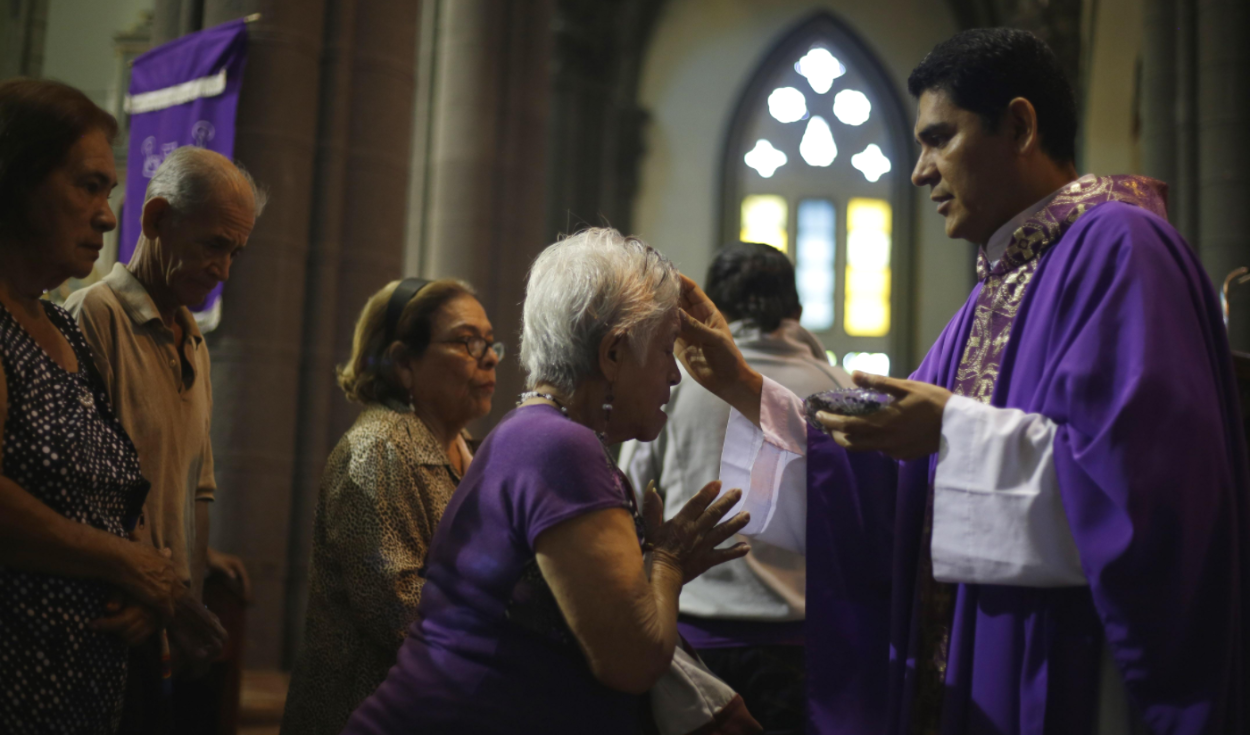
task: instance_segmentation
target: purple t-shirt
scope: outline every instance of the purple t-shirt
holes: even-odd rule
[[[641,698],[612,690],[596,681],[533,563],[535,538],[563,520],[601,509],[631,506],[625,480],[608,461],[596,434],[547,405],[534,405],[513,410],[484,441],[449,504],[432,541],[417,620],[412,627],[385,682],[353,714],[344,735],[531,733],[637,733]]]

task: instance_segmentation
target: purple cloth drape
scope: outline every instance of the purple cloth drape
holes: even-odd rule
[[[1213,288],[1194,254],[1165,220],[1139,208],[1113,201],[1089,209],[1043,256],[1014,324],[991,404],[1045,415],[1059,425],[1053,451],[1060,491],[1090,586],[1052,589],[982,585],[958,585],[940,731],[945,735],[1080,735],[1090,731],[1097,708],[1099,655],[1106,644],[1124,681],[1132,704],[1155,733],[1226,735],[1248,728],[1245,619],[1250,612],[1250,485],[1230,352]],[[849,456],[821,434],[809,435],[808,625],[813,731],[823,734],[906,733],[910,724],[917,615],[914,591],[920,529],[937,458],[897,464],[898,483],[889,483],[890,461],[878,455]],[[980,285],[934,346],[914,378],[951,388],[971,326]],[[887,584],[881,565],[887,557],[892,570]]]
[[[236,113],[246,58],[247,34],[244,20],[238,20],[184,36],[149,51],[134,60],[126,106],[131,113],[126,189],[119,244],[119,262],[129,262],[141,233],[141,213],[148,183],[166,156],[180,146],[194,145],[215,151],[229,158],[233,156]],[[210,309],[221,294],[220,284],[197,311]]]

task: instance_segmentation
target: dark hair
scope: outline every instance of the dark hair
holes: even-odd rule
[[[113,116],[99,107],[80,91],[63,83],[47,80],[17,78],[0,83],[0,228],[22,231],[28,227],[24,214],[31,194],[56,168],[64,164],[70,150],[82,136],[93,130],[102,130],[111,143],[117,135],[117,123]]]
[[[1036,110],[1042,149],[1057,163],[1072,163],[1075,159],[1077,116],[1074,90],[1053,51],[1038,37],[1027,31],[1007,28],[992,28],[963,31],[938,44],[910,74],[907,89],[917,99],[925,91],[943,91],[959,107],[979,115],[988,131],[995,133],[1012,99],[1020,97],[1028,100]]]
[[[773,247],[765,244],[740,242],[726,246],[718,252],[709,269],[705,284],[706,293],[729,321],[748,320],[766,333],[776,330],[783,319],[793,317],[801,308],[796,286],[794,268],[785,254]]]

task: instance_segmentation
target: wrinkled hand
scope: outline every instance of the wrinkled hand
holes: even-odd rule
[[[943,388],[923,382],[895,379],[856,371],[852,377],[858,386],[875,390],[894,396],[895,400],[888,406],[868,416],[852,417],[819,412],[816,417],[840,446],[853,451],[878,451],[900,460],[910,460],[926,456],[938,451],[940,446],[942,419],[945,406],[952,394]]]
[[[207,564],[210,574],[215,573],[221,574],[230,580],[230,585],[247,603],[252,601],[252,586],[245,565],[240,557],[218,551],[210,547],[207,551]]]
[[[223,652],[228,634],[216,616],[203,605],[188,595],[179,601],[174,619],[168,628],[171,650],[179,652],[179,665],[202,671],[204,666],[218,657]]]
[[[95,630],[118,635],[130,646],[138,646],[147,640],[160,629],[160,622],[156,613],[147,607],[117,597],[106,603],[107,616],[93,621],[88,626]]]
[[[675,352],[687,371],[699,384],[736,407],[736,394],[753,391],[757,404],[759,391],[756,383],[762,385],[762,377],[748,366],[734,341],[725,318],[698,285],[685,275],[681,275],[681,330],[675,345]]]
[[[716,548],[743,528],[749,521],[749,513],[741,512],[728,521],[718,524],[721,519],[740,499],[742,490],[734,489],[717,498],[721,485],[720,481],[713,481],[692,497],[674,517],[667,522],[663,521],[663,503],[652,482],[644,495],[643,515],[647,528],[647,537],[653,546],[653,563],[669,565],[682,573],[683,583],[688,582],[714,566],[747,555],[750,546],[740,542],[725,550]]]
[[[172,563],[168,550],[158,551],[146,542],[133,541],[125,545],[124,570],[118,582],[124,591],[137,602],[152,609],[163,624],[174,617],[178,602],[190,593]]]

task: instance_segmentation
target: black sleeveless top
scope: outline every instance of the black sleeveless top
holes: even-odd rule
[[[114,415],[103,384],[94,369],[90,349],[72,317],[60,307],[44,302],[45,312],[73,348],[80,369],[73,375],[54,362],[7,310],[0,304],[0,361],[5,372],[8,406],[3,439],[3,475],[63,516],[122,537],[136,522],[149,486],[140,473],[137,451]],[[119,719],[126,673],[127,647],[119,636],[91,631],[89,623],[106,615],[105,605],[115,590],[101,581],[24,572],[0,567],[0,732],[18,735],[29,733],[113,733]]]

